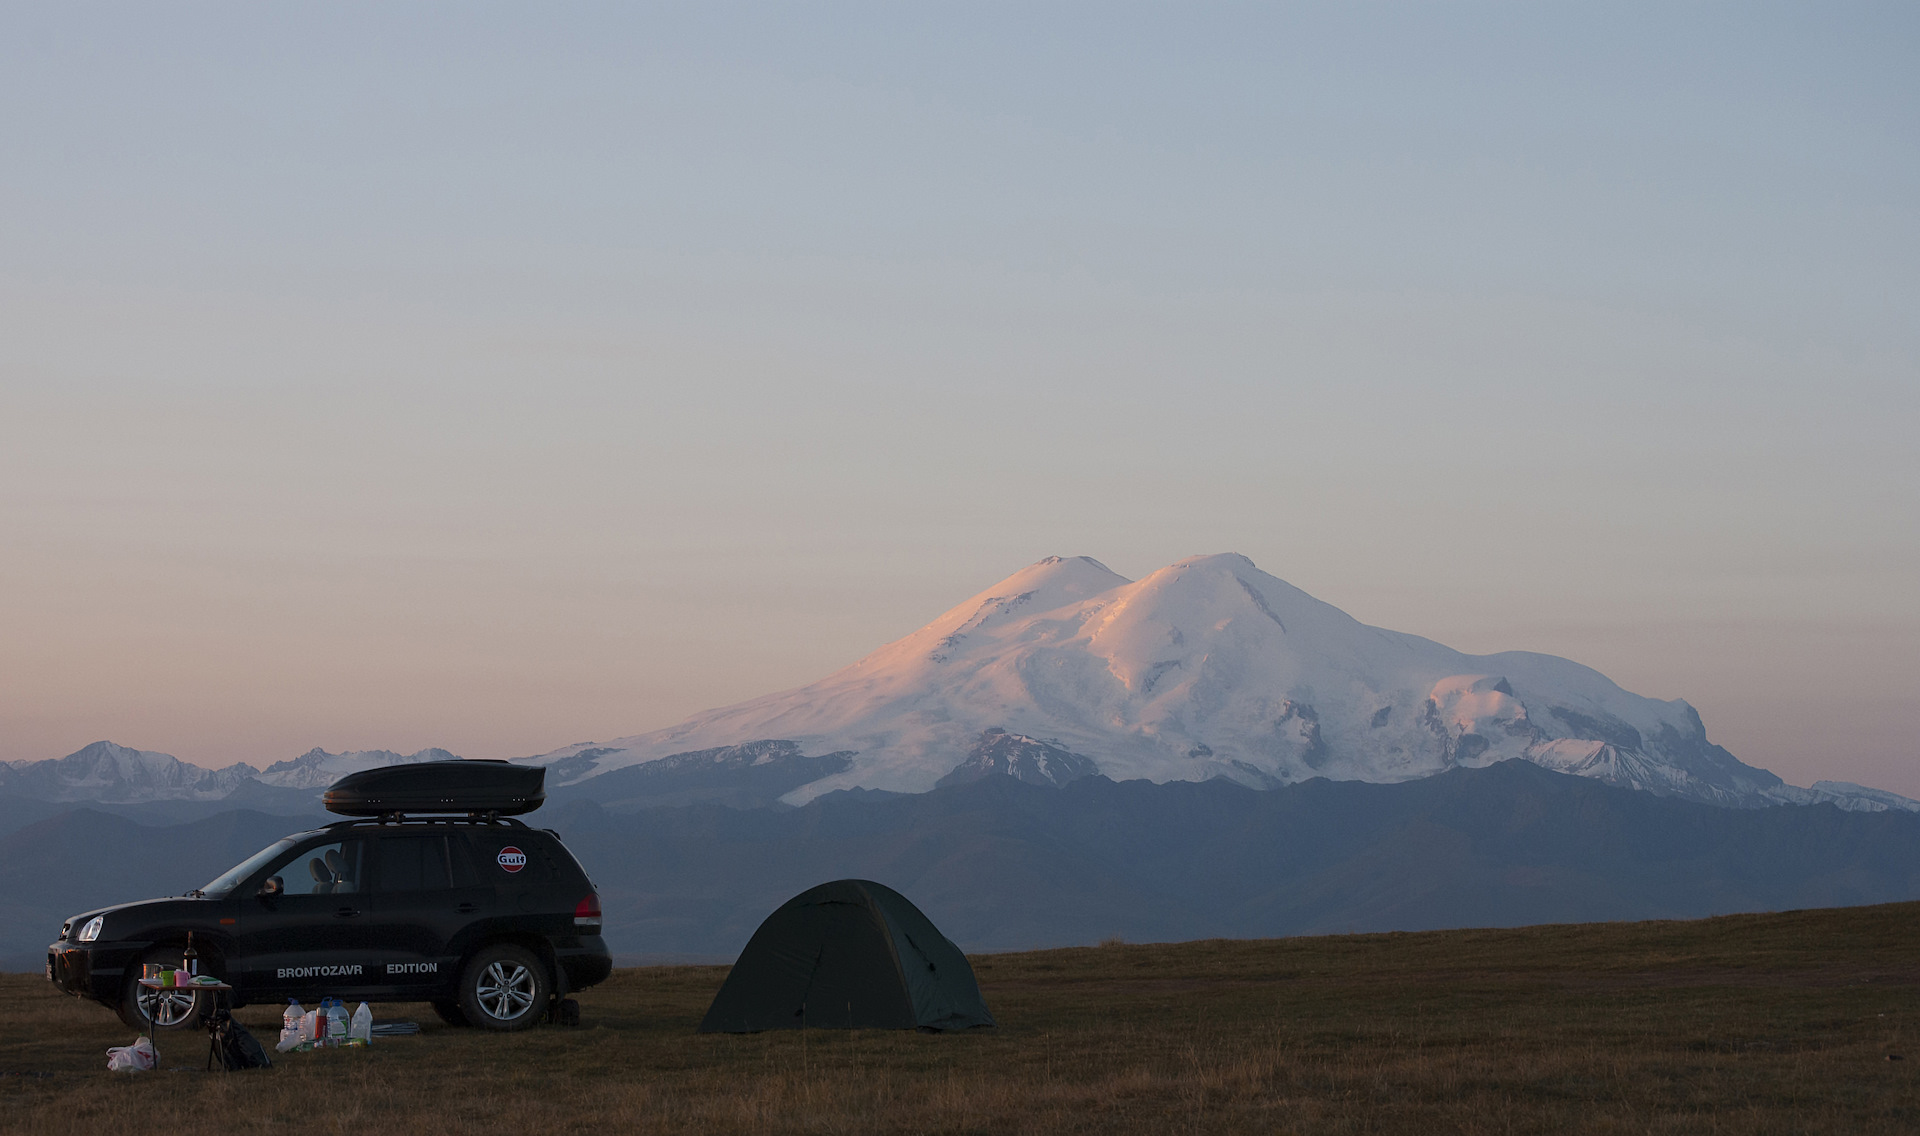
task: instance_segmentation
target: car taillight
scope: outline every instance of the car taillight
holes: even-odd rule
[[[590,893],[576,905],[574,920],[576,926],[598,926],[601,922],[601,911],[597,895]]]

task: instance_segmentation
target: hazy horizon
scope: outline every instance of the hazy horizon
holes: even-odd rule
[[[1091,555],[1132,579],[1190,554],[1233,551],[1360,620],[1472,651],[1540,650],[1597,668],[1630,692],[1693,703],[1715,742],[1796,784],[1836,778],[1920,796],[1920,541],[1920,13],[1899,5],[1292,6],[971,5],[432,7],[428,5],[0,7],[0,530],[0,760],[45,760],[103,738],[212,766],[372,747],[509,758],[638,732],[826,675],[1044,555]]]

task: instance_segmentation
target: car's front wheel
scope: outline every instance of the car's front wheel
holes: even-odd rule
[[[508,1031],[526,1028],[538,1022],[547,1009],[551,986],[545,966],[531,950],[515,945],[503,944],[484,949],[474,956],[463,972],[460,989],[459,1008],[469,1024],[486,1029]]]
[[[140,986],[137,982],[145,963],[162,962],[179,963],[180,953],[177,949],[170,951],[163,949],[151,952],[130,968],[117,1011],[122,1021],[131,1028],[144,1032],[151,1027],[158,1031],[180,1030],[199,1026],[211,1011],[212,998],[204,993],[185,989],[152,989]]]

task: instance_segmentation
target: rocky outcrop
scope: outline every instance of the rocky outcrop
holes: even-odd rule
[[[1067,750],[1056,743],[1009,732],[999,726],[985,730],[966,759],[939,780],[936,787],[964,784],[996,776],[1006,776],[1033,785],[1059,787],[1084,777],[1097,775],[1100,769],[1091,759]]]

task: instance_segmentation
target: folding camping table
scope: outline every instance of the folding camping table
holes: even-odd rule
[[[194,982],[176,986],[164,986],[159,979],[142,978],[137,981],[141,987],[159,992],[166,991],[176,992],[190,990],[196,992],[196,1005],[198,992],[214,992],[214,1009],[219,1009],[224,996],[234,990],[231,985],[223,982],[211,983]],[[144,1014],[147,1022],[147,1035],[154,1052],[155,1071],[161,1069],[157,1044],[157,1030],[152,1013]],[[210,1031],[206,1071],[213,1071],[217,1040]]]

